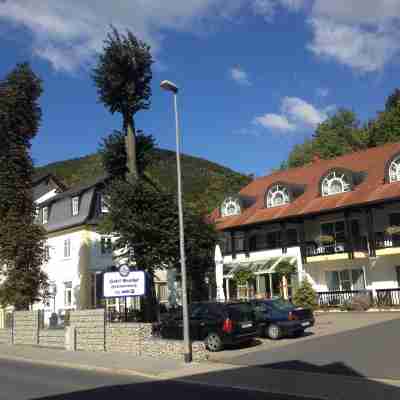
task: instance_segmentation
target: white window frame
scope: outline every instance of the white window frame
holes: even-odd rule
[[[105,195],[103,194],[101,194],[100,197],[100,203],[101,213],[109,213],[109,209],[105,199]]]
[[[64,258],[70,258],[71,256],[71,240],[72,239],[68,238],[63,241],[64,246],[63,251]]]
[[[351,191],[351,185],[347,178],[345,172],[331,171],[324,178],[321,183],[321,193],[323,197],[347,192]],[[336,182],[340,182],[342,189],[341,191],[332,191],[332,186]]]
[[[73,306],[73,295],[72,282],[65,282],[64,285],[64,307],[67,308],[72,308]]]
[[[71,199],[72,204],[72,216],[76,216],[79,215],[79,196],[76,196]]]
[[[284,185],[276,184],[268,190],[267,197],[267,208],[270,208],[284,205],[290,203],[290,198],[288,189]],[[278,203],[277,202],[278,195],[282,197],[282,202]]]
[[[48,222],[49,209],[46,205],[46,207],[43,207],[42,212],[42,222],[43,224],[47,224]]]
[[[397,157],[391,161],[388,172],[389,176],[389,181],[390,183],[400,181],[400,156]]]
[[[240,203],[238,199],[231,197],[227,197],[229,198],[225,199],[221,207],[221,216],[224,217],[239,215],[241,214],[241,207]]]
[[[106,236],[102,235],[100,239],[100,251],[101,255],[107,255],[112,254],[112,237],[110,236]]]

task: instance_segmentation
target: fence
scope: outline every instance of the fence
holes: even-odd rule
[[[320,306],[339,306],[347,303],[351,301],[355,297],[362,295],[366,295],[370,298],[371,304],[373,301],[373,295],[372,291],[368,290],[349,290],[347,291],[339,291],[319,292],[317,293],[318,297],[318,302]]]
[[[376,290],[377,305],[381,307],[387,307],[400,306],[400,288],[395,288],[397,289],[382,289]]]
[[[182,360],[185,352],[183,342],[178,340],[166,340],[153,336],[153,325],[149,323],[132,323],[106,324],[106,313],[104,309],[91,310],[70,311],[69,326],[65,329],[44,329],[42,321],[42,315],[39,311],[13,312],[13,323],[11,329],[0,329],[0,343],[30,345],[61,348],[76,351],[104,351],[132,353],[136,355],[171,358]],[[198,361],[207,359],[207,352],[203,342],[193,342],[193,359]]]

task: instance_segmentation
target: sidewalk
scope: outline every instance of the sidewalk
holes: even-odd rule
[[[219,363],[194,363],[187,365],[179,361],[151,358],[139,357],[126,353],[109,353],[69,352],[62,350],[25,346],[12,346],[0,344],[0,358],[70,368],[89,370],[116,374],[131,375],[136,375],[155,380],[164,380],[171,379],[188,383],[193,383],[215,387],[226,387],[269,393],[277,393],[332,400],[359,399],[367,400],[372,399],[398,400],[400,396],[400,382],[387,382],[348,377],[336,375],[321,374],[256,367],[241,367]]]

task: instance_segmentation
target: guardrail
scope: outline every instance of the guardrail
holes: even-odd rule
[[[373,299],[373,295],[372,291],[368,290],[350,290],[346,291],[337,291],[319,292],[317,293],[318,297],[318,302],[320,306],[339,306],[346,303],[350,301],[355,297],[361,295],[369,295],[372,304]]]
[[[377,305],[380,306],[400,306],[400,288],[396,288],[394,289],[380,289],[376,290]]]

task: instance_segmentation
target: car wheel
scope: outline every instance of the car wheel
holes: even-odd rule
[[[205,341],[205,344],[208,350],[212,352],[216,352],[222,350],[223,346],[222,341],[220,337],[217,333],[210,333],[207,337]]]
[[[268,326],[268,337],[273,340],[277,340],[280,339],[282,332],[281,334],[281,329],[278,325],[274,324],[272,324]]]

